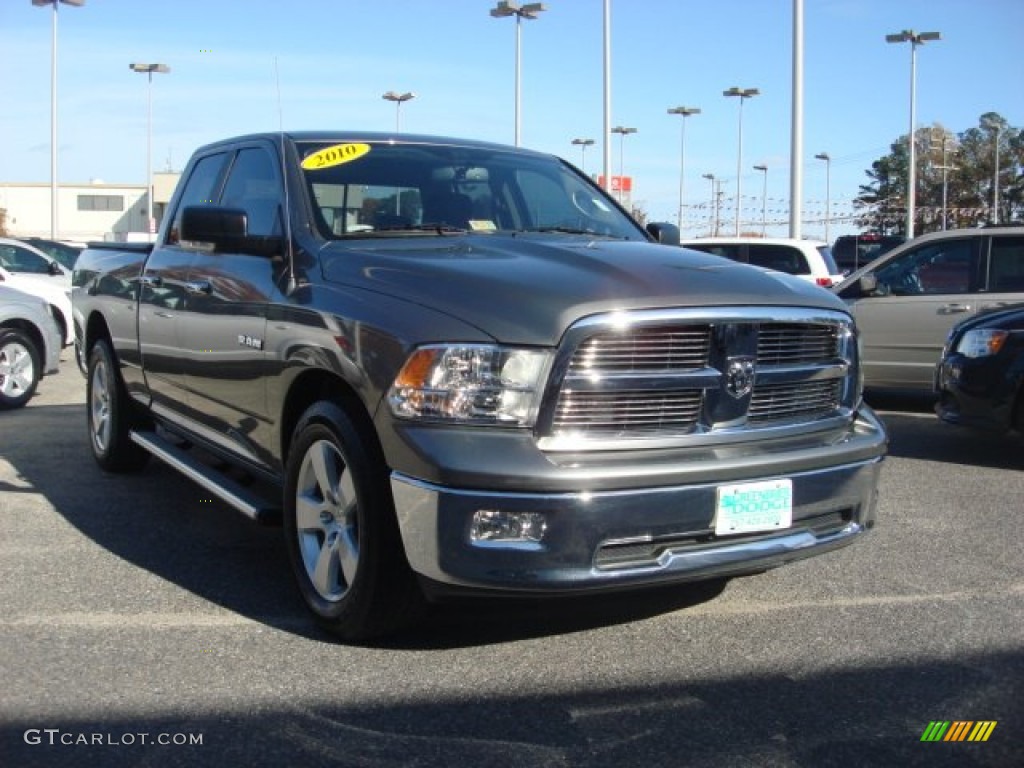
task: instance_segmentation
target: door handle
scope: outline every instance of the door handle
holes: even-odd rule
[[[212,284],[207,280],[199,280],[197,281],[190,281],[185,283],[185,288],[187,292],[194,294],[201,294],[208,295],[212,293]]]
[[[946,304],[939,310],[940,314],[958,314],[972,311],[970,305],[966,304],[953,303],[951,304]]]

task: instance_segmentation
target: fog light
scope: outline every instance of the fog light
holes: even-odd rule
[[[496,510],[477,510],[473,515],[470,531],[470,537],[473,542],[518,543],[536,543],[541,541],[547,529],[547,524],[543,514],[532,512],[515,512]]]

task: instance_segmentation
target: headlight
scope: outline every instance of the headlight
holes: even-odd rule
[[[957,352],[971,358],[983,357],[998,353],[1008,335],[1008,331],[989,329],[977,329],[966,332],[957,345]]]
[[[400,418],[452,421],[464,423],[518,426],[532,426],[536,417],[550,360],[550,353],[546,351],[475,344],[453,344],[420,347],[408,358],[391,387],[388,398],[393,413]]]

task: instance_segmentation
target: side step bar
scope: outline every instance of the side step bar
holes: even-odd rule
[[[248,517],[262,524],[272,525],[279,524],[282,516],[280,508],[271,504],[245,487],[200,461],[186,451],[174,445],[153,432],[131,430],[130,435],[131,440],[199,485]]]

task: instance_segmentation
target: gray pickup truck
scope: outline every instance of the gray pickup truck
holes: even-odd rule
[[[252,135],[205,146],[190,159],[154,246],[93,245],[76,262],[73,296],[78,355],[87,378],[88,439],[99,466],[112,472],[139,470],[156,455],[255,520],[280,521],[299,590],[316,619],[346,640],[391,633],[413,620],[430,600],[459,594],[552,596],[634,588],[756,572],[849,544],[874,525],[878,476],[887,441],[883,427],[862,400],[857,331],[842,301],[797,278],[682,249],[671,224],[639,226],[614,200],[571,165],[550,155],[486,143],[441,138],[328,132]]]

